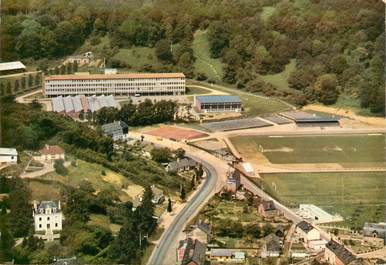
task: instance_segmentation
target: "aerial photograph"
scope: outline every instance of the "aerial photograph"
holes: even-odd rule
[[[385,24],[386,1],[380,0],[0,0],[0,265],[26,264],[55,265],[386,265],[386,211]]]

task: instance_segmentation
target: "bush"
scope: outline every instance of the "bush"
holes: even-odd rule
[[[55,160],[54,165],[55,172],[60,175],[66,176],[68,174],[68,170],[66,169],[64,165],[64,160],[62,159],[58,159],[60,160]]]

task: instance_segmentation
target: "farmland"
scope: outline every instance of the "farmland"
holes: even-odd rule
[[[365,221],[375,222],[379,222],[384,219],[385,205],[385,184],[386,178],[384,172],[352,172],[348,173],[291,173],[269,174],[262,174],[263,182],[256,180],[260,184],[262,184],[265,190],[287,206],[294,207],[301,203],[314,204],[322,208],[330,213],[338,213],[344,217],[346,222],[354,227],[361,227]]]
[[[292,136],[278,137],[256,136],[239,136],[231,139],[232,143],[236,146],[240,153],[245,153],[246,159],[253,159],[257,151],[261,153],[268,159],[270,163],[277,164],[306,163],[338,163],[345,167],[378,166],[384,165],[385,160],[384,135],[351,135],[305,136]]]

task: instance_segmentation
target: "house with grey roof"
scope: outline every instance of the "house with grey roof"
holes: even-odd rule
[[[277,236],[274,234],[270,234],[264,238],[264,244],[261,252],[261,256],[262,258],[273,257],[279,257],[281,253],[283,244],[282,240]]]
[[[324,256],[324,258],[329,264],[336,265],[346,265],[353,264],[353,262],[357,259],[356,256],[343,245],[334,240],[330,240],[326,245]]]
[[[238,249],[234,249],[216,248],[212,248],[209,255],[211,261],[220,262],[234,262],[239,263],[245,262],[245,253],[243,252]]]
[[[276,207],[273,201],[271,200],[261,200],[259,204],[257,209],[259,214],[267,218],[272,217],[278,214],[279,214],[279,212]]]
[[[177,261],[182,265],[201,265],[205,264],[206,258],[206,245],[202,243],[198,240],[193,240],[192,238],[188,238],[180,241],[177,250]]]
[[[17,164],[17,160],[18,154],[17,150],[14,148],[0,148],[0,165],[7,164]]]
[[[308,243],[309,241],[318,240],[320,239],[320,232],[311,224],[305,221],[300,221],[296,226],[295,232],[296,232],[298,239],[303,242]]]
[[[34,226],[37,237],[50,241],[60,237],[58,232],[62,230],[62,226],[63,216],[60,201],[42,201],[40,202],[34,201],[33,212],[32,211],[34,222]]]
[[[178,159],[167,164],[166,169],[166,171],[171,172],[180,172],[192,170],[198,166],[198,163],[194,160],[190,158],[181,158],[183,159]]]
[[[126,138],[128,137],[128,126],[125,122],[121,121],[115,121],[115,122],[102,125],[102,130],[105,135],[112,137],[114,141],[127,139]]]

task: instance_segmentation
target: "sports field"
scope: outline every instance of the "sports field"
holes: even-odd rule
[[[376,222],[384,220],[386,197],[385,187],[386,185],[386,177],[384,172],[349,172],[347,173],[291,173],[269,174],[262,174],[264,189],[284,204],[291,207],[295,207],[301,203],[314,204],[322,208],[330,213],[338,213],[346,219],[346,223],[355,226],[361,227],[365,221]]]
[[[262,153],[271,163],[276,164],[307,163],[338,163],[345,167],[380,166],[384,166],[385,160],[385,136],[380,133],[375,135],[337,135],[319,136],[311,135],[275,137],[271,136],[239,136],[231,138],[232,143],[246,160],[252,160],[257,152]]]

